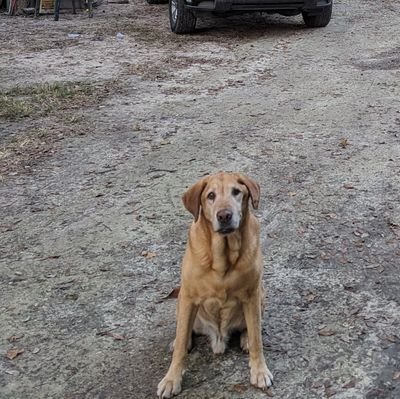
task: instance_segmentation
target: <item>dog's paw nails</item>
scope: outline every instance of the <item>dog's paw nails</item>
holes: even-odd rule
[[[181,379],[173,379],[169,378],[166,376],[161,381],[158,386],[157,394],[159,399],[166,399],[171,398],[175,395],[179,394],[181,390]]]
[[[266,389],[271,386],[272,386],[273,382],[273,376],[271,372],[269,371],[267,367],[266,367],[262,369],[252,369],[251,372],[251,384],[257,387],[262,389]]]

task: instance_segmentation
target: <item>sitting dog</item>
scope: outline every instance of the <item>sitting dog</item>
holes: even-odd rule
[[[171,365],[166,375],[159,384],[157,393],[159,398],[169,398],[180,393],[186,353],[191,346],[192,333],[209,335],[212,349],[215,354],[223,354],[230,335],[233,331],[241,331],[240,344],[242,349],[249,352],[250,383],[263,390],[271,386],[273,377],[266,364],[263,352],[261,324],[263,310],[264,294],[262,277],[263,267],[259,233],[259,223],[249,209],[249,200],[257,210],[260,196],[260,189],[257,183],[244,175],[236,173],[220,173],[203,178],[187,190],[183,196],[183,203],[194,219],[190,229],[188,242],[181,269],[181,285],[178,298],[176,339],[173,344],[173,353]]]

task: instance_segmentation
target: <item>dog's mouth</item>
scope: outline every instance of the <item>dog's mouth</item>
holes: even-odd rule
[[[233,233],[236,230],[232,227],[222,227],[224,228],[220,228],[218,231],[219,234],[226,235]]]

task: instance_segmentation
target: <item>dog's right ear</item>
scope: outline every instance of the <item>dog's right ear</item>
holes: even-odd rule
[[[208,177],[205,177],[197,182],[197,183],[193,185],[186,191],[182,197],[182,200],[185,207],[194,217],[195,222],[197,221],[199,216],[201,203],[201,196],[203,191],[207,184]]]

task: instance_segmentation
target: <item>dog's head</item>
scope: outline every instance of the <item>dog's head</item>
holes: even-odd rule
[[[238,229],[248,209],[248,202],[250,198],[254,209],[257,209],[260,196],[260,187],[255,181],[246,176],[236,173],[219,173],[211,176],[204,177],[188,189],[183,196],[183,202],[187,210],[193,214],[195,221],[198,220],[200,213],[210,222],[214,231],[224,235],[229,234]]]

